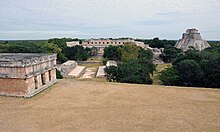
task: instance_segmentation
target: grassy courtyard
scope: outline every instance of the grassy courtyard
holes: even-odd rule
[[[71,79],[64,79],[48,89],[30,99],[7,97],[0,96],[0,129],[5,132],[10,131],[114,131],[138,131],[136,132],[145,131],[212,131],[220,131],[220,90],[214,89],[187,88],[177,87],[167,87],[151,85],[144,85],[126,84],[102,82],[88,81],[82,81]]]

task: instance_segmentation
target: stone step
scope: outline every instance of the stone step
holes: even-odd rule
[[[104,70],[106,66],[99,66],[96,76],[98,78],[105,77],[105,73]]]
[[[68,75],[68,77],[71,77],[76,78],[80,76],[80,75],[84,73],[85,69],[86,69],[85,66],[77,66],[76,68],[71,71]]]

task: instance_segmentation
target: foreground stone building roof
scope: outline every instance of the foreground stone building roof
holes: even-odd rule
[[[195,50],[199,50],[200,51],[206,48],[210,47],[210,46],[207,42],[206,40],[203,40],[200,34],[197,29],[191,28],[193,29],[187,29],[186,32],[187,33],[183,33],[182,38],[183,39],[181,39],[176,43],[175,47],[184,50],[182,51],[186,51],[192,47],[194,47]]]
[[[4,53],[0,55],[0,95],[12,96],[25,97],[30,97],[45,89],[50,86],[56,82],[56,58],[57,60],[56,54],[36,54],[16,53]]]

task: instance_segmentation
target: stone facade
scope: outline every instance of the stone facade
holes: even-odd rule
[[[72,47],[78,45],[79,45],[79,41],[74,41],[70,42],[66,42],[66,44],[68,47]]]
[[[79,43],[75,41],[71,42],[68,42],[66,43],[68,47],[68,44],[71,48],[73,46],[80,45],[84,47],[84,48],[88,47],[89,48],[95,47],[98,48],[99,53],[103,53],[104,52],[104,48],[109,46],[110,45],[115,46],[119,46],[123,45],[128,42],[132,42],[136,44],[136,45],[141,47],[145,49],[146,49],[150,46],[144,44],[143,42],[136,41],[132,39],[111,39],[105,38],[107,39],[102,38],[104,39],[89,39],[82,42],[82,44],[79,44]]]
[[[4,53],[0,55],[0,95],[12,96],[23,97],[30,97],[36,94],[50,86],[56,82],[57,82],[56,77],[56,58],[57,60],[56,54],[36,54],[16,53]]]
[[[206,48],[210,47],[210,45],[206,42],[208,41],[203,40],[200,34],[197,29],[191,28],[193,29],[188,29],[187,28],[186,33],[183,33],[182,38],[183,39],[181,39],[176,43],[175,47],[184,50],[182,51],[187,51],[189,49],[193,47],[195,50],[199,50],[200,51]]]

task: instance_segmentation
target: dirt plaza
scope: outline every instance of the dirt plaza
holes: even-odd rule
[[[102,82],[88,81],[84,81],[72,79],[64,79],[48,89],[29,99],[0,96],[0,127],[1,131],[83,131],[139,131],[216,131],[220,131],[220,90],[214,89],[190,88],[172,87],[168,87],[152,85],[145,85],[125,84]]]

